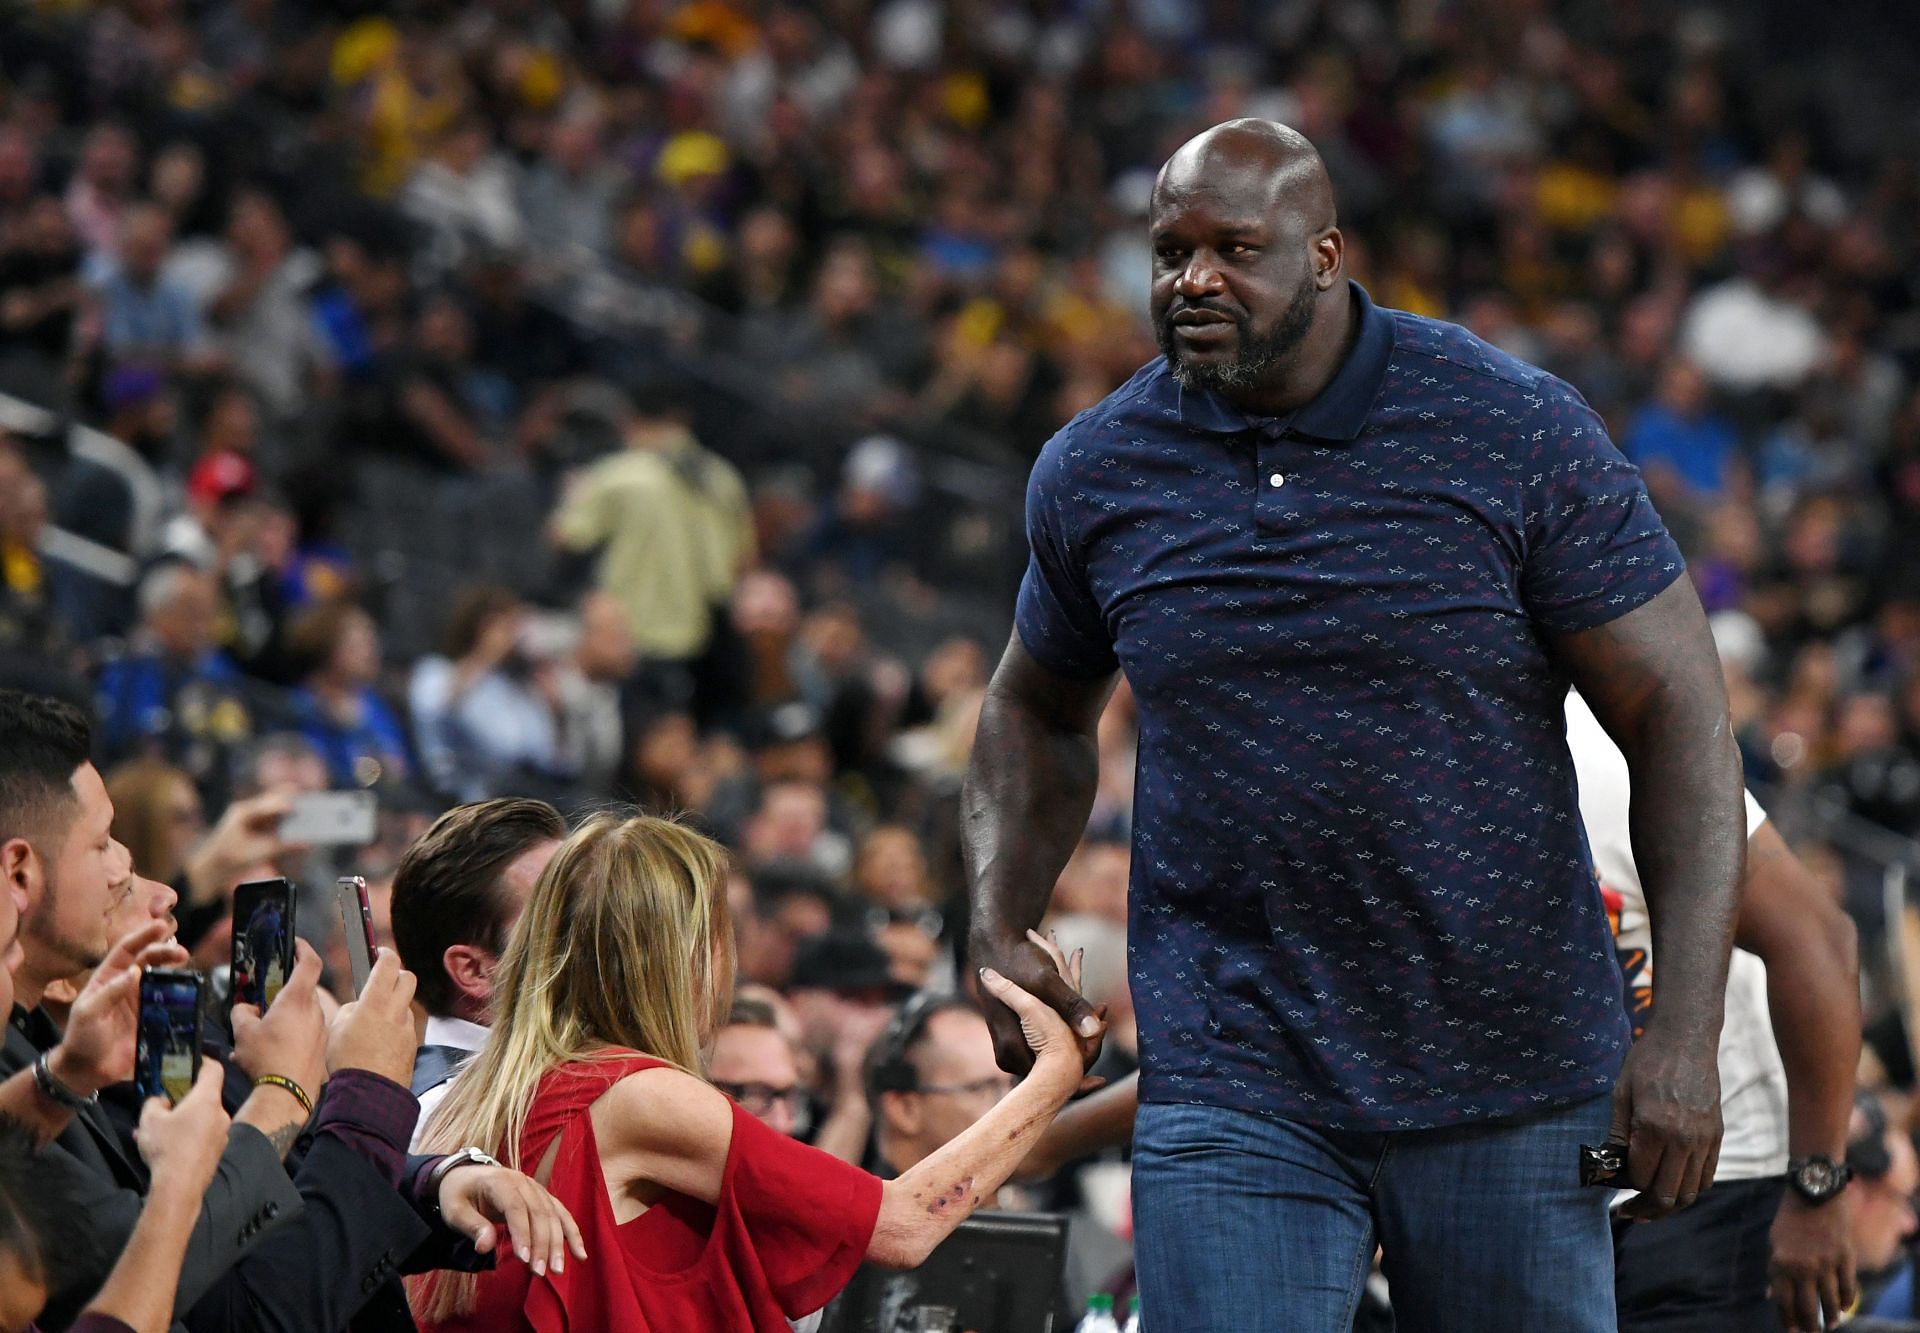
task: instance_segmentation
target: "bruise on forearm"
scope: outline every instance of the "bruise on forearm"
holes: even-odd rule
[[[1098,778],[1096,724],[1118,677],[1074,679],[1048,671],[1028,655],[1015,636],[987,689],[962,795],[962,839],[967,881],[973,890],[973,930],[976,935],[1017,935],[1039,922],[1057,876],[1078,843],[1092,805]]]
[[[1703,1039],[1716,1037],[1724,1008],[1724,992],[1746,847],[1741,771],[1719,662],[1700,603],[1689,579],[1683,577],[1644,605],[1603,627],[1557,636],[1551,644],[1555,657],[1627,759],[1631,776],[1630,830],[1633,854],[1646,891],[1660,981],[1650,1027]]]
[[[1766,963],[1770,1018],[1788,1081],[1789,1151],[1796,1156],[1819,1154],[1838,1157],[1844,1153],[1860,1044],[1857,937],[1850,919],[1819,887],[1769,821],[1750,838],[1736,942]]]

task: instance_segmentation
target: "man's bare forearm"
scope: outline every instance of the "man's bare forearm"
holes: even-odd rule
[[[1737,943],[1762,958],[1766,966],[1771,1022],[1788,1081],[1789,1151],[1794,1156],[1823,1155],[1837,1159],[1844,1154],[1859,1054],[1861,1025],[1856,932],[1844,912],[1829,900],[1768,821],[1750,839]]]
[[[1647,1031],[1686,1040],[1717,1041],[1746,849],[1743,785],[1721,670],[1697,595],[1685,576],[1649,602],[1608,625],[1564,637],[1555,651],[1589,705],[1627,759],[1631,776],[1630,834],[1634,858],[1645,889],[1659,974],[1658,998]]]
[[[975,938],[1017,939],[1040,922],[1057,878],[1083,833],[1098,783],[1097,726],[1099,704],[1086,708],[1087,699],[1071,701],[1076,707],[1050,709],[1032,697],[1020,666],[1003,663],[986,695],[962,795],[962,846],[973,903],[971,928]],[[1112,684],[1088,687],[1103,701]]]

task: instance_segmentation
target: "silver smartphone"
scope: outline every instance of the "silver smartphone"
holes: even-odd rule
[[[336,883],[336,896],[345,946],[350,965],[353,994],[357,997],[364,988],[371,969],[375,945],[366,879],[357,876],[341,877]]]
[[[313,847],[344,846],[365,846],[374,841],[377,831],[377,802],[373,792],[359,790],[302,793],[293,797],[291,809],[280,825],[280,835],[287,842]]]

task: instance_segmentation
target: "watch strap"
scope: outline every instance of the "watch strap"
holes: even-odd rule
[[[499,1166],[498,1160],[477,1147],[469,1146],[443,1158],[432,1166],[428,1172],[425,1183],[425,1205],[437,1221],[441,1216],[439,1189],[446,1175],[460,1166],[472,1164]]]

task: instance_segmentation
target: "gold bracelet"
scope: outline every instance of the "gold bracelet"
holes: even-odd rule
[[[298,1101],[306,1115],[311,1116],[313,1111],[313,1103],[306,1091],[295,1081],[283,1075],[269,1073],[257,1077],[253,1082],[253,1087],[272,1086],[286,1091]]]

